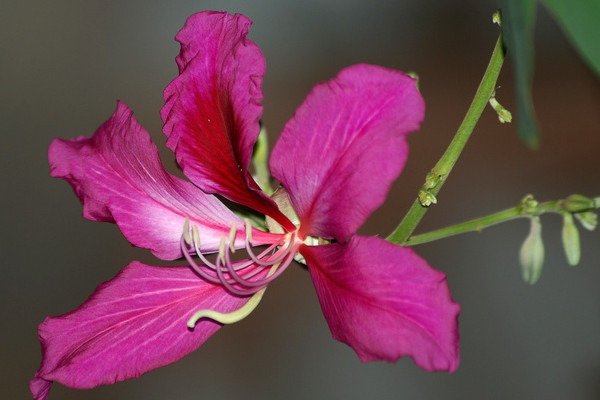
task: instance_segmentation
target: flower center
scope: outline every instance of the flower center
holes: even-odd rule
[[[201,250],[201,240],[198,229],[195,225],[190,226],[189,219],[186,219],[180,243],[182,253],[194,271],[202,278],[211,283],[222,286],[233,295],[242,296],[252,296],[244,306],[230,313],[223,313],[210,309],[203,309],[195,313],[188,321],[188,327],[193,328],[199,319],[208,318],[223,324],[228,324],[237,322],[249,315],[258,305],[268,284],[282,274],[292,261],[301,243],[297,237],[297,231],[289,232],[283,235],[273,234],[274,241],[269,246],[257,255],[253,250],[252,227],[249,220],[245,218],[245,250],[249,258],[241,261],[233,261],[231,256],[236,250],[234,244],[238,230],[236,224],[232,226],[227,237],[223,236],[220,243],[219,250],[214,261],[210,261]],[[202,263],[195,262],[194,253]]]
[[[296,227],[298,233],[300,226],[300,220],[291,202],[289,195],[286,190],[286,189],[280,186],[271,197],[277,205],[279,209]],[[305,245],[312,246],[331,243],[331,241],[323,238],[306,235],[298,239]],[[265,222],[267,227],[270,232],[279,233],[285,233],[284,229],[273,219],[266,215]],[[295,253],[294,260],[306,266],[306,259],[299,253]]]
[[[289,196],[284,188],[280,187],[272,197],[282,212],[297,228],[292,231],[287,231],[273,219],[266,215],[265,220],[271,241],[265,249],[256,254],[253,248],[252,227],[249,219],[244,219],[245,224],[244,247],[249,258],[239,261],[232,261],[232,255],[236,250],[236,238],[238,234],[238,226],[234,223],[228,234],[221,237],[218,253],[213,261],[209,260],[201,249],[201,239],[197,226],[191,224],[188,217],[185,221],[180,243],[182,253],[194,271],[205,281],[222,286],[230,293],[237,296],[252,296],[244,306],[230,313],[221,313],[215,310],[205,309],[196,312],[188,322],[188,327],[193,328],[199,319],[208,318],[224,324],[234,323],[246,317],[259,303],[267,285],[281,275],[293,260],[306,264],[304,257],[297,250],[303,244],[310,246],[329,243],[328,240],[310,236],[300,237],[299,233],[300,221],[291,203]],[[199,261],[195,260],[194,255]]]
[[[280,275],[289,265],[293,259],[299,245],[296,231],[287,233],[283,235],[273,235],[274,241],[265,249],[258,254],[253,251],[252,227],[249,220],[245,219],[245,250],[249,259],[238,261],[232,261],[232,254],[236,251],[234,244],[237,232],[236,224],[232,225],[228,237],[222,236],[216,260],[211,262],[201,250],[201,240],[198,229],[195,225],[190,226],[189,219],[186,219],[181,239],[181,247],[183,255],[197,274],[210,283],[221,285],[234,295],[243,296],[251,295],[261,290]],[[196,262],[193,256],[195,254],[201,263]]]

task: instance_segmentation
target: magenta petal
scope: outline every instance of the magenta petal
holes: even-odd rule
[[[180,74],[165,90],[164,95],[166,103],[161,111],[165,133],[168,137],[167,146],[174,151],[177,159],[187,177],[205,192],[221,194],[231,200],[273,217],[281,221],[285,220],[273,202],[261,192],[248,171],[254,144],[260,131],[259,120],[262,114],[262,79],[265,68],[265,61],[259,48],[245,37],[252,22],[240,13],[234,16],[223,12],[201,12],[190,17],[175,39],[181,43],[181,52],[177,58]],[[294,229],[290,223],[287,228]]]
[[[43,355],[42,364],[30,386],[36,400],[46,399],[51,381],[56,381],[73,388],[90,388],[139,376],[149,371],[176,361],[196,349],[222,326],[211,320],[200,320],[193,329],[188,328],[187,321],[196,312],[202,309],[211,309],[223,312],[231,312],[243,306],[251,297],[233,297],[220,286],[211,285],[200,279],[187,267],[151,267],[138,262],[133,262],[114,278],[99,286],[93,295],[81,306],[73,312],[57,317],[49,317],[38,327]]]
[[[392,183],[400,173],[407,157],[408,147],[405,137],[408,133],[417,130],[424,116],[424,102],[415,85],[414,79],[400,72],[370,65],[356,65],[343,70],[331,81],[317,85],[287,124],[273,151],[270,163],[272,174],[287,190],[300,219],[304,233],[320,237],[333,238],[342,242],[359,228],[371,212],[382,204]]]
[[[353,236],[348,243],[309,247],[304,245],[300,250],[306,259],[324,315],[334,338],[351,346],[363,362],[381,360],[392,362],[403,356],[411,356],[417,365],[428,371],[454,371],[459,364],[458,323],[459,305],[452,301],[444,274],[433,269],[410,249],[397,246],[378,238]]]
[[[158,153],[147,132],[141,127],[125,104],[119,102],[117,109],[110,119],[101,126],[91,138],[82,137],[68,141],[57,139],[52,142],[49,151],[51,175],[68,181],[83,204],[85,217],[97,221],[116,222],[129,241],[136,246],[148,248],[158,257],[164,259],[173,259],[181,257],[180,241],[186,216],[190,218],[191,223],[198,226],[203,250],[212,252],[218,248],[221,237],[228,234],[231,226],[235,221],[240,229],[239,240],[243,246],[242,222],[215,197],[206,194],[191,184],[167,173],[162,166]]]

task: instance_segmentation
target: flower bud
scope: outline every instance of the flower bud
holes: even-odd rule
[[[581,252],[579,234],[578,230],[574,223],[572,214],[566,212],[563,216],[562,241],[568,263],[572,266],[576,266],[580,262]]]
[[[592,231],[597,227],[598,223],[598,217],[596,213],[591,211],[587,211],[589,212],[583,212],[574,214],[575,217],[586,230]]]
[[[591,210],[595,208],[595,201],[589,197],[579,194],[572,194],[565,199],[563,205],[564,209],[569,212],[574,213],[583,212]]]
[[[520,261],[522,272],[522,276],[524,281],[530,284],[536,283],[540,276],[544,260],[544,247],[541,233],[542,229],[540,218],[537,215],[530,218],[531,223],[530,227],[530,231],[521,248],[520,253]]]

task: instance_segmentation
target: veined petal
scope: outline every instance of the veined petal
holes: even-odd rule
[[[299,250],[306,259],[324,315],[334,338],[351,346],[363,362],[382,360],[393,362],[404,356],[410,356],[418,366],[429,371],[455,371],[459,362],[458,329],[457,322],[460,306],[452,301],[444,274],[433,269],[410,249],[397,246],[378,238],[353,236],[348,243],[309,247],[305,245]]]
[[[149,249],[158,257],[164,259],[174,259],[182,256],[180,240],[186,218],[199,229],[202,251],[214,251],[218,249],[221,237],[228,234],[234,222],[239,228],[236,245],[242,248],[244,244],[243,223],[214,196],[206,194],[191,184],[167,173],[162,166],[157,150],[146,131],[141,127],[125,104],[119,102],[115,113],[95,133],[91,138],[81,137],[67,141],[60,139],[54,140],[49,149],[49,161],[52,176],[62,178],[68,181],[83,204],[83,213],[86,218],[97,221],[116,222],[123,233],[132,244]]]
[[[316,86],[286,125],[273,151],[270,163],[272,174],[287,190],[302,224],[303,233],[319,237],[333,238],[342,243],[361,226],[370,213],[382,204],[392,183],[402,170],[408,153],[408,146],[404,136],[418,129],[424,115],[424,102],[415,85],[414,79],[400,72],[370,65],[356,65],[343,70],[333,80]]]
[[[160,112],[164,122],[164,132],[168,137],[167,146],[174,151],[179,164],[188,178],[207,193],[217,193],[231,200],[273,217],[287,225],[288,230],[294,226],[280,213],[274,203],[262,193],[248,171],[254,145],[260,131],[259,120],[262,114],[262,79],[265,68],[265,61],[259,48],[251,41],[246,38],[251,21],[239,14],[233,16],[224,12],[203,12],[191,16],[175,38],[181,45],[181,52],[177,58],[180,74],[164,91],[165,105]]]
[[[188,267],[151,267],[138,262],[133,262],[114,278],[99,286],[93,295],[81,306],[73,312],[57,317],[49,317],[38,327],[43,356],[42,364],[30,386],[36,400],[45,400],[52,380],[74,388],[90,388],[139,376],[149,371],[171,363],[194,351],[222,326],[209,319],[199,320],[193,329],[188,328],[187,321],[198,309],[212,309],[226,314],[243,306],[251,297],[233,297],[220,286],[207,283],[194,274]]]

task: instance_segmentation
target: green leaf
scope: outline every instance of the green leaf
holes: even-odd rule
[[[517,102],[517,132],[522,141],[531,148],[536,148],[539,144],[538,126],[536,121],[532,95],[533,68],[534,62],[534,31],[536,12],[536,0],[500,0],[501,11],[502,29],[505,48],[514,65],[515,71]]]
[[[542,0],[557,20],[581,56],[588,64],[598,77],[600,77],[600,0]]]

